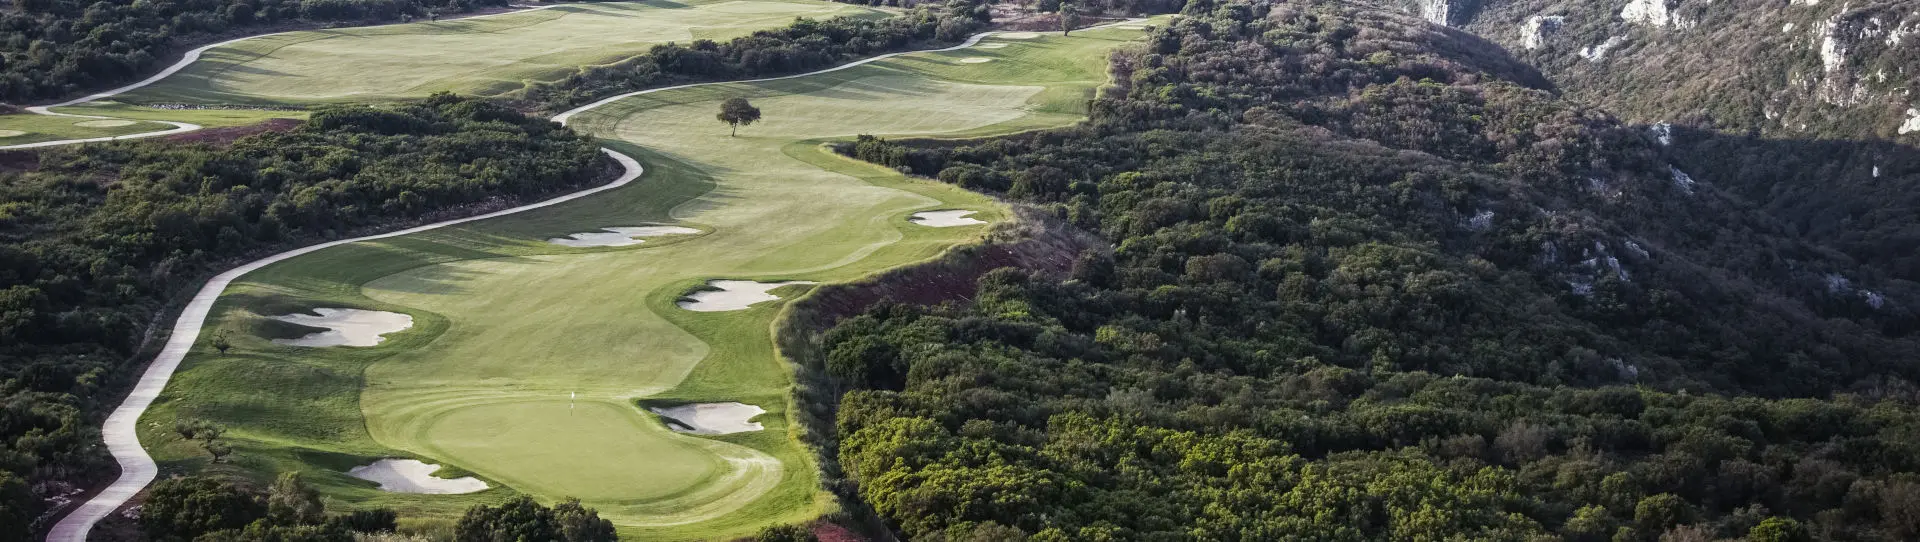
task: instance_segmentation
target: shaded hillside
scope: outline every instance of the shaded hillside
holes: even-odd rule
[[[1541,90],[1494,47],[1397,13],[1345,1],[1192,1],[1184,18],[1113,60],[1115,81],[1085,126],[962,143],[865,141],[846,150],[857,157],[1043,206],[1112,245],[1083,252],[1066,279],[1006,269],[983,276],[972,302],[931,307],[881,303],[825,333],[809,366],[845,387],[835,429],[839,464],[862,501],[909,538],[941,540],[1343,540],[1432,539],[1706,540],[1715,538],[1900,540],[1920,536],[1916,391],[1915,285],[1800,237],[1804,229],[1751,202],[1752,185],[1717,185],[1671,132],[1654,132]]]
[[[1920,11],[1911,1],[1879,0],[1846,2],[1807,0],[1401,0],[1401,7],[1493,39],[1543,70],[1572,97],[1604,107],[1634,122],[1670,121],[1797,138],[1890,138],[1920,144],[1920,103],[1909,92],[1920,80]]]
[[[1913,281],[1920,280],[1920,152],[1909,146],[1891,142],[1783,139],[1743,136],[1674,126],[1651,128],[1663,132],[1676,161],[1698,178],[1715,185],[1772,215],[1791,233],[1834,250],[1861,264],[1867,276]]]

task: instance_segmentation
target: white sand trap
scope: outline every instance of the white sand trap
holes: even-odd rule
[[[644,238],[657,236],[695,234],[700,233],[699,229],[675,226],[638,226],[634,227],[607,227],[601,232],[589,232],[572,234],[566,237],[548,239],[549,243],[573,247],[604,247],[637,245],[644,242]]]
[[[1114,27],[1118,29],[1131,30],[1145,30],[1147,26],[1143,25],[1122,25]]]
[[[931,227],[953,227],[986,224],[986,221],[968,217],[978,211],[962,210],[939,210],[935,211],[926,211],[914,213],[909,221],[915,224]]]
[[[707,284],[719,290],[704,290],[687,295],[677,304],[684,309],[699,312],[714,312],[744,310],[754,304],[781,299],[767,292],[780,287],[797,284],[817,284],[811,281],[788,281],[764,283],[746,280],[712,280]]]
[[[975,46],[976,48],[987,49],[999,49],[1008,47],[1009,44],[1005,43],[983,43]]]
[[[90,121],[75,122],[74,126],[94,128],[105,128],[130,126],[138,123],[136,121],[124,120],[94,120]]]
[[[993,58],[981,57],[970,57],[959,60],[963,63],[973,64],[984,63],[993,61]]]
[[[997,36],[1002,38],[1020,40],[1033,39],[1039,37],[1041,34],[1034,32],[1011,32],[999,34]]]
[[[471,476],[452,479],[433,477],[432,473],[440,469],[439,465],[428,464],[417,460],[388,458],[376,461],[369,465],[354,467],[348,471],[349,476],[378,483],[382,491],[399,493],[436,494],[462,494],[488,490],[488,484]]]
[[[762,407],[736,402],[724,403],[697,403],[664,408],[650,408],[654,413],[678,422],[666,424],[675,431],[703,435],[717,435],[764,430],[763,426],[757,422],[749,422],[752,418],[766,412]]]
[[[26,135],[28,132],[16,130],[0,130],[0,138],[8,138]]]
[[[311,347],[350,346],[364,347],[378,345],[383,339],[383,335],[411,328],[413,321],[411,316],[399,313],[353,309],[317,308],[312,311],[318,315],[304,314],[293,314],[271,317],[277,320],[313,327],[328,328],[328,331],[315,333],[294,339],[273,339],[276,344]]]

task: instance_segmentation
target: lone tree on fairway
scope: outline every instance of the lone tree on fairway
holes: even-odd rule
[[[743,125],[749,125],[761,119],[762,115],[760,110],[752,105],[744,98],[735,97],[728,99],[722,103],[720,112],[717,116],[718,120],[729,124],[732,128],[732,136],[737,136],[737,127]]]
[[[1073,4],[1063,2],[1060,6],[1059,11],[1059,18],[1064,36],[1068,36],[1073,29],[1080,24],[1081,19],[1076,8]]]

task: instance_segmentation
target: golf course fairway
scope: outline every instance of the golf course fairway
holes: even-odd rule
[[[583,66],[609,63],[643,53],[656,44],[711,39],[720,41],[792,23],[794,18],[883,17],[887,14],[860,6],[811,0],[642,0],[628,2],[574,3],[471,18],[344,29],[289,32],[248,39],[210,49],[197,62],[154,85],[127,94],[124,99],[137,103],[260,104],[275,105],[379,101],[423,97],[439,90],[486,96],[518,89],[528,80],[555,80]]]
[[[929,258],[982,237],[990,225],[930,227],[909,222],[917,211],[963,210],[988,223],[1011,220],[1011,212],[989,197],[830,154],[821,143],[862,134],[977,136],[1068,124],[1084,117],[1087,98],[1106,81],[1106,53],[1143,33],[1136,28],[1102,28],[1074,33],[985,38],[973,48],[903,55],[846,69],[766,81],[696,85],[627,97],[572,116],[569,124],[644,164],[645,175],[625,186],[540,209],[396,237],[336,246],[278,262],[235,279],[215,304],[195,348],[139,424],[141,440],[166,473],[208,471],[265,480],[296,469],[338,506],[395,508],[408,522],[449,524],[468,507],[527,493],[547,503],[574,496],[615,523],[624,538],[643,540],[707,540],[744,536],[770,524],[804,521],[833,510],[790,416],[791,370],[773,348],[771,330],[784,304],[812,287],[800,283],[771,290],[779,299],[735,311],[696,312],[677,303],[712,280],[843,282]],[[301,347],[273,343],[313,332],[272,318],[321,308],[348,308],[406,314],[412,323],[371,347]],[[476,493],[437,495],[386,492],[345,472],[384,458],[411,458],[442,467],[433,476],[480,478],[491,488]],[[707,436],[673,432],[642,405],[739,402],[767,410],[753,419],[766,429]],[[579,232],[648,225],[684,226],[701,233],[652,237],[631,246],[572,248],[547,241]],[[234,453],[221,463],[172,430],[181,419],[222,424]],[[766,116],[734,136],[713,117],[722,99],[748,97]],[[232,349],[218,354],[214,337],[226,337]]]

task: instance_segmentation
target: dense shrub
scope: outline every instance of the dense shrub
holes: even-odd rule
[[[966,304],[926,307],[881,303],[825,332],[807,365],[842,390],[831,452],[865,504],[911,539],[1080,540],[1532,540],[1788,539],[1909,540],[1917,531],[1907,511],[1920,505],[1920,432],[1912,310],[1920,291],[1797,235],[1779,218],[1681,170],[1690,165],[1649,131],[1547,93],[1539,76],[1487,43],[1390,12],[1333,1],[1192,0],[1183,18],[1113,59],[1115,80],[1082,126],[975,142],[895,142],[866,137],[840,148],[855,157],[988,189],[1108,238],[1061,277],[1004,269],[986,274]]]

